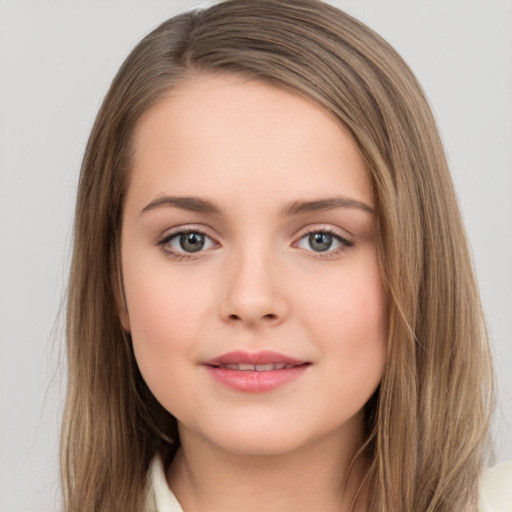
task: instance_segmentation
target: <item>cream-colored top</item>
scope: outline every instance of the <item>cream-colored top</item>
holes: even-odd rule
[[[485,470],[482,474],[480,481],[479,498],[477,512],[512,512],[512,462],[505,462]],[[150,487],[147,504],[146,512],[183,512],[182,508],[174,495],[169,488],[166,481],[164,470],[160,457],[155,457],[150,470]]]

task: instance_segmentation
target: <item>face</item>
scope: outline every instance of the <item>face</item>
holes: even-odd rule
[[[257,454],[285,453],[322,439],[339,439],[362,432],[362,408],[379,384],[385,359],[386,320],[384,295],[376,255],[374,197],[369,175],[359,151],[346,130],[321,107],[297,95],[270,86],[233,77],[201,77],[181,85],[145,115],[136,131],[134,159],[122,221],[122,267],[127,309],[121,308],[121,322],[132,335],[135,355],[143,377],[159,402],[178,419],[181,436],[196,436],[232,453]]]

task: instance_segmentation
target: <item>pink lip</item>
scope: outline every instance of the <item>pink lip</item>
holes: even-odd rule
[[[241,351],[234,351],[204,362],[203,365],[212,377],[226,386],[239,391],[251,393],[258,393],[270,391],[296,379],[310,366],[309,362],[290,357],[273,351],[264,351],[253,353]],[[286,368],[259,371],[251,370],[228,369],[220,366],[230,364],[267,365],[271,364],[286,365]]]
[[[258,365],[276,363],[280,363],[288,365],[302,365],[308,362],[287,356],[277,352],[267,350],[253,353],[242,351],[234,351],[206,361],[203,364],[211,366],[218,366],[227,364],[238,363]]]

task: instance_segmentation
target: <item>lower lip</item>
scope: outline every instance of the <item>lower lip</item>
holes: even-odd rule
[[[290,368],[285,368],[277,370],[261,371],[249,371],[231,370],[224,368],[209,366],[205,366],[207,370],[213,378],[230,388],[243,392],[250,393],[262,393],[274,390],[300,377],[308,367],[308,363]]]

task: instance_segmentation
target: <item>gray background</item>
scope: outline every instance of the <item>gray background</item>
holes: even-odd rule
[[[40,1],[0,0],[0,512],[29,511],[48,512],[59,508],[58,467],[58,435],[63,394],[63,320],[56,321],[65,288],[75,187],[82,153],[99,103],[122,59],[142,36],[169,16],[202,3],[167,0]],[[467,227],[491,333],[497,367],[500,401],[495,428],[498,461],[512,459],[512,341],[512,2],[508,0],[340,0],[333,3],[369,24],[392,43],[410,64],[424,86],[438,118],[448,152]]]

